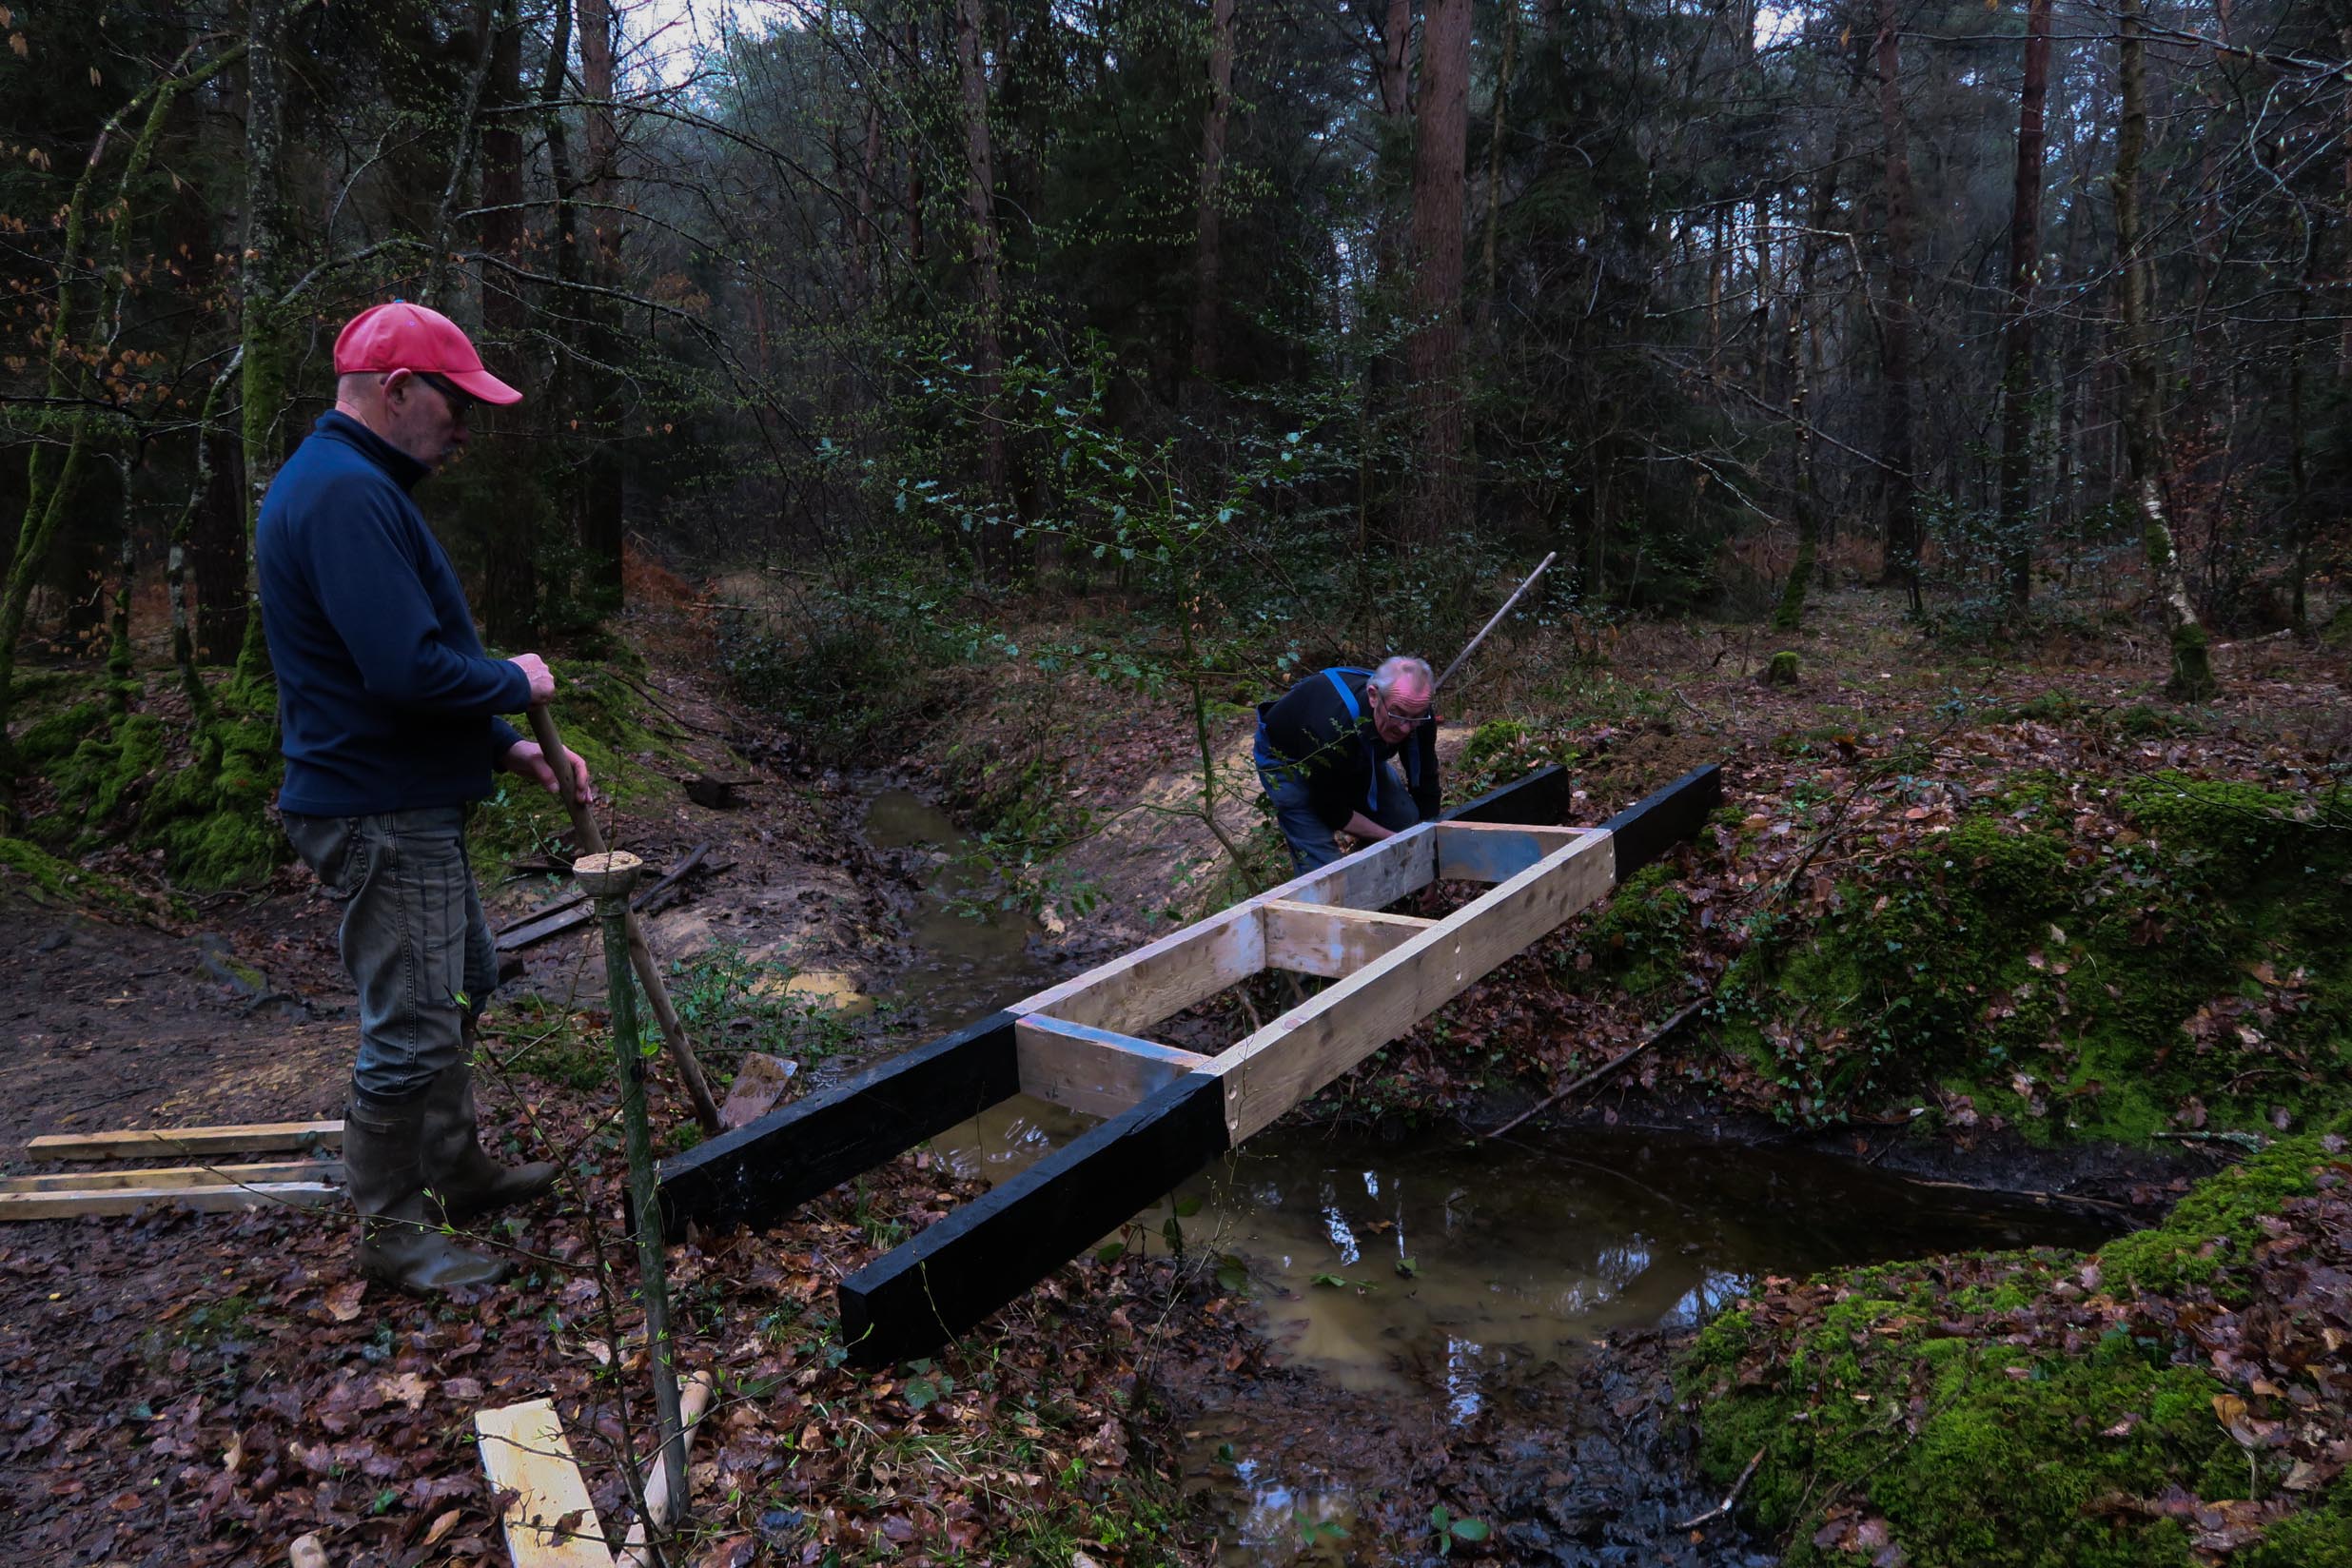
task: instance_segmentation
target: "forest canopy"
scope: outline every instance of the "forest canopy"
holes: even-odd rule
[[[790,577],[799,610],[789,654],[732,643],[745,685],[806,684],[853,701],[880,629],[937,627],[939,603],[1110,588],[1160,606],[1214,602],[1239,631],[1195,657],[1250,675],[1345,649],[1450,636],[1482,610],[1496,566],[1558,550],[1549,602],[1584,611],[1718,609],[1801,626],[1809,584],[1883,585],[1932,630],[1989,637],[2058,620],[2143,625],[2179,696],[2210,690],[2205,637],[2311,628],[2315,587],[2341,564],[2352,338],[2352,7],[2340,0],[1732,3],[1534,0],[1130,0],[1064,5],[979,0],[721,6],[688,0],[83,7],[12,1],[0,11],[0,262],[11,299],[0,330],[0,523],[13,544],[0,619],[0,718],[26,654],[114,650],[119,719],[134,655],[171,658],[200,718],[223,711],[198,772],[233,795],[266,756],[266,659],[248,586],[252,514],[277,465],[330,398],[333,335],[358,308],[397,296],[447,310],[527,401],[492,416],[425,501],[498,646],[590,637],[621,602],[631,549],[702,571],[760,567]]]

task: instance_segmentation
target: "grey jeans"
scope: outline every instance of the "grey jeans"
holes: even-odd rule
[[[290,843],[343,911],[339,933],[342,959],[358,990],[362,1041],[353,1082],[370,1096],[396,1098],[418,1092],[465,1053],[465,1027],[478,1015],[497,982],[496,951],[465,853],[466,807],[445,807],[353,817],[284,816]]]

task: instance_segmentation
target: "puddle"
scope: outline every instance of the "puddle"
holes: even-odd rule
[[[908,920],[909,941],[918,961],[891,979],[888,993],[916,1040],[955,1028],[1051,984],[1057,973],[1029,946],[1040,928],[1022,908],[992,909],[985,920],[970,918],[962,908],[989,894],[988,883],[955,863],[952,855],[969,842],[966,834],[943,810],[909,790],[884,790],[871,800],[864,825],[865,837],[876,848],[930,857],[931,864]]]
[[[1400,1146],[1277,1127],[1184,1186],[1200,1207],[1182,1222],[1188,1248],[1240,1259],[1282,1360],[1425,1430],[1481,1443],[1499,1430],[1536,1433],[1564,1453],[1589,1440],[1573,1426],[1593,1417],[1556,1407],[1604,1335],[1695,1326],[1763,1279],[1929,1254],[2044,1245],[2094,1247],[2111,1231],[2081,1212],[1917,1183],[1834,1157],[1622,1130],[1564,1132],[1474,1146],[1452,1138]],[[1384,1491],[1392,1478],[1345,1474],[1298,1452],[1295,1428],[1319,1418],[1311,1410],[1241,1401],[1188,1421],[1186,1482],[1220,1528],[1220,1562],[1232,1568],[1347,1561],[1360,1488]],[[1076,1135],[1089,1120],[1020,1096],[939,1138],[932,1147],[960,1173],[999,1182]],[[1155,1250],[1165,1209],[1144,1216]]]

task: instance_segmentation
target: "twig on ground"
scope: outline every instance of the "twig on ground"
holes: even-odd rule
[[[1760,1447],[1750,1460],[1727,1495],[1715,1506],[1687,1519],[1674,1524],[1671,1528],[1677,1532],[1695,1529],[1730,1514],[1749,1480],[1759,1466],[1767,1451]]]
[[[1677,1029],[1713,998],[1711,990],[1671,1016],[1642,1040],[1600,1067],[1581,1075],[1510,1121],[1480,1136],[1491,1139],[1499,1137],[1570,1095],[1607,1076]]]

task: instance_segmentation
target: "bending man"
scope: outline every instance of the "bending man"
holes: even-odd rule
[[[497,980],[496,953],[465,853],[465,819],[500,767],[554,792],[559,786],[549,758],[500,717],[552,696],[552,674],[536,654],[500,661],[486,657],[457,575],[409,492],[468,441],[468,416],[477,402],[509,405],[522,395],[487,372],[465,334],[442,314],[397,302],[366,310],[346,325],[334,346],[338,400],[281,469],[261,507],[256,542],[265,632],[279,684],[284,779],[279,802],[292,844],[342,908],[341,952],[360,996],[361,1042],[345,1120],[343,1153],[348,1186],[362,1220],[357,1264],[365,1274],[415,1292],[493,1284],[506,1265],[452,1241],[443,1225],[542,1194],[557,1175],[551,1164],[500,1168],[479,1147],[470,1060],[474,1021]],[[561,760],[588,787],[587,767],[569,751]]]
[[[1283,698],[1261,706],[1254,760],[1298,872],[1314,870],[1340,858],[1334,832],[1344,831],[1363,840],[1379,840],[1437,816],[1440,797],[1431,666],[1417,657],[1390,657],[1373,670],[1344,667],[1323,669],[1299,682]],[[1399,777],[1398,756],[1404,760],[1405,777]]]

